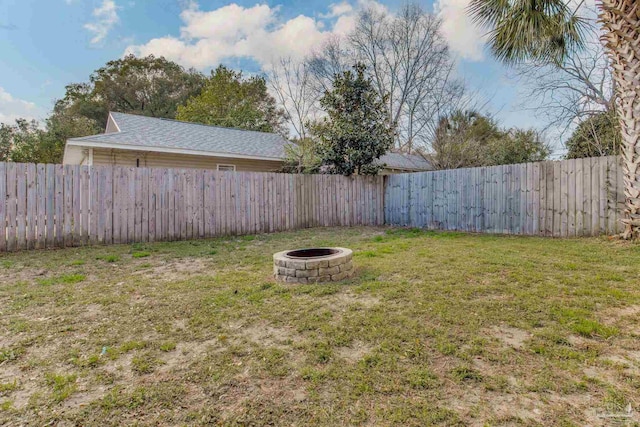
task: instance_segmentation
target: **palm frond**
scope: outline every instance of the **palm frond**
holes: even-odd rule
[[[511,64],[533,59],[561,63],[572,52],[582,47],[583,34],[586,27],[586,22],[574,14],[563,0],[472,0],[468,10],[475,22],[490,30],[488,32],[490,49],[499,60]]]

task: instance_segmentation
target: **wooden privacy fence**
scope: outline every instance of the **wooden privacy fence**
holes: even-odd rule
[[[379,177],[347,177],[331,175],[300,175],[199,170],[0,163],[0,251],[106,243],[152,242],[279,231],[321,226],[382,225],[409,226],[448,230],[552,236],[583,236],[618,233],[622,228],[619,221],[624,201],[621,167],[617,156],[394,175]]]
[[[513,234],[555,236],[586,236],[618,233],[622,228],[619,220],[624,204],[622,169],[616,156],[535,163],[393,175],[387,177],[385,188],[385,224],[400,226],[426,227],[434,229]]]
[[[118,243],[162,241],[278,231],[320,226],[383,225],[383,177],[350,177],[322,175],[295,175],[270,173],[224,172],[190,169],[185,170],[114,167],[0,163],[0,251],[52,247],[76,246],[99,243]]]

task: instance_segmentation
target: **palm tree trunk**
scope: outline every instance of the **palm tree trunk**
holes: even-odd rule
[[[617,113],[621,127],[625,200],[625,218],[621,220],[625,224],[624,238],[640,238],[640,0],[601,0],[599,5],[600,9],[600,19],[604,32],[602,39],[612,62],[614,83],[617,93]]]

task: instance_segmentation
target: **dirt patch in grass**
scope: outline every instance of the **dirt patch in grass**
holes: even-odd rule
[[[264,322],[259,322],[261,323],[244,326],[240,324],[233,324],[229,326],[229,331],[236,336],[242,337],[254,343],[267,347],[273,347],[286,348],[290,346],[294,339],[300,339],[292,328],[280,327],[275,327]]]
[[[24,410],[28,405],[32,396],[40,390],[40,387],[36,385],[32,382],[21,384],[15,391],[11,393],[9,400],[11,404],[11,409],[19,411]]]
[[[602,310],[598,312],[598,316],[603,323],[629,337],[619,339],[619,345],[612,346],[612,345],[607,346],[600,357],[603,360],[611,362],[615,365],[621,366],[630,369],[640,369],[640,305],[636,304],[623,307],[613,307]]]
[[[539,423],[543,424],[544,414],[543,409],[545,405],[540,402],[538,397],[534,394],[515,394],[505,395],[497,393],[467,393],[459,398],[452,399],[452,406],[467,419],[491,420],[491,424],[502,425],[527,425],[533,423]],[[482,421],[470,425],[483,425]],[[486,402],[492,402],[489,407]]]
[[[92,402],[100,400],[107,394],[109,387],[105,385],[92,385],[83,379],[78,379],[77,389],[69,398],[65,399],[62,405],[62,411],[73,411],[83,407],[89,406]]]
[[[188,258],[171,261],[164,261],[159,264],[150,266],[136,273],[137,274],[146,278],[163,282],[168,282],[181,280],[185,280],[194,275],[212,275],[213,271],[209,267],[207,260],[200,258]]]
[[[526,343],[532,336],[530,332],[520,329],[512,327],[504,326],[494,326],[491,330],[491,334],[502,342],[506,345],[512,347],[516,349],[520,349],[524,347]]]
[[[105,360],[104,364],[101,368],[101,370],[107,373],[115,376],[123,382],[130,382],[133,380],[132,367],[132,362],[134,355],[133,353],[128,353],[112,359]]]
[[[598,314],[600,318],[607,323],[614,324],[617,322],[622,321],[630,320],[635,322],[640,314],[640,304],[636,305],[631,305],[623,307],[614,307],[603,310]]]
[[[361,306],[366,309],[370,309],[381,303],[380,298],[366,293],[355,293],[347,291],[345,292],[341,292],[335,295],[331,299],[331,305],[344,309],[355,306]]]
[[[630,333],[634,334],[640,338],[640,304],[630,306],[611,308],[601,311],[598,316],[602,319],[603,323],[610,325],[619,329],[624,329]]]
[[[34,280],[43,278],[50,274],[49,269],[41,268],[30,268],[18,262],[12,263],[10,268],[4,268],[0,267],[0,275],[5,283],[18,283],[36,281]]]
[[[17,340],[17,337],[13,336],[0,336],[0,349],[8,349],[12,348],[14,344]],[[4,350],[7,351],[9,350]]]
[[[341,358],[351,363],[355,363],[363,359],[366,355],[370,354],[373,349],[373,347],[361,341],[355,341],[352,345],[345,347],[339,347],[336,351],[337,355]]]
[[[226,347],[216,338],[199,342],[182,342],[177,344],[175,349],[167,352],[160,356],[162,363],[158,370],[159,374],[173,373],[188,370],[191,364],[196,363],[208,354],[222,351]]]
[[[247,419],[251,419],[256,424],[273,425],[277,425],[278,418],[282,416],[290,416],[281,413],[287,408],[303,409],[298,405],[307,404],[308,394],[303,384],[299,381],[295,381],[289,378],[283,379],[267,379],[257,383],[248,372],[235,377],[234,382],[227,387],[218,399],[221,414],[220,418],[221,424],[230,425],[240,424]],[[298,414],[303,411],[297,410]]]
[[[82,310],[81,316],[85,319],[90,321],[91,320],[97,320],[105,316],[102,305],[96,304],[87,304]]]
[[[17,410],[21,410],[25,408],[29,402],[30,397],[41,389],[41,385],[37,383],[37,378],[17,366],[12,366],[3,362],[0,366],[0,385],[5,384],[12,384],[12,390],[0,393],[0,401],[2,401],[2,396],[4,395],[9,397],[13,408]]]
[[[636,316],[640,315],[640,305],[634,305],[626,307],[625,307],[619,310],[617,310],[617,315],[620,317],[625,317]]]

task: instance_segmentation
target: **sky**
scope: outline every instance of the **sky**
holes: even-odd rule
[[[344,34],[349,31],[359,8],[372,4],[394,11],[401,5],[401,0],[339,0],[335,2],[315,0],[222,1],[218,0],[0,0],[0,122],[12,122],[18,117],[44,119],[52,109],[55,100],[63,97],[66,84],[86,81],[93,70],[128,53],[162,55],[187,67],[193,67],[206,72],[220,63],[252,73],[259,72],[274,59],[282,56],[303,57],[333,34]],[[483,43],[484,31],[474,26],[464,11],[469,0],[421,0],[420,5],[443,18],[443,32],[456,59],[458,76],[465,80],[471,91],[478,92],[487,103],[486,108],[504,126],[512,126],[541,128],[544,124],[522,108],[524,92],[518,83],[508,78],[508,70],[493,59]]]

